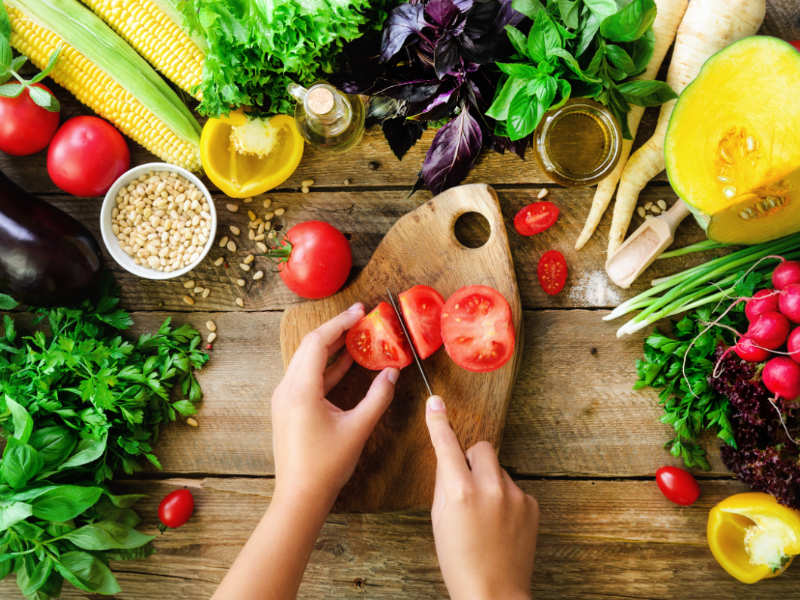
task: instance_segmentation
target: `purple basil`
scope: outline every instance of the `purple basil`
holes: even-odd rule
[[[409,37],[420,33],[426,25],[424,5],[406,3],[401,5],[394,9],[388,18],[384,27],[381,56],[383,62],[390,60],[403,46]]]
[[[462,181],[477,160],[483,146],[483,133],[477,120],[470,115],[469,109],[465,106],[458,116],[445,125],[437,132],[427,153],[421,172],[421,176],[426,185],[432,192],[437,193]]]

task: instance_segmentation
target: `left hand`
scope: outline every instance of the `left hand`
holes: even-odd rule
[[[392,400],[399,370],[386,368],[377,375],[364,398],[352,410],[344,411],[328,401],[325,396],[342,378],[352,365],[352,359],[346,349],[328,367],[328,361],[344,346],[345,332],[364,317],[364,306],[358,303],[305,336],[289,365],[286,374],[274,392],[272,399],[273,446],[276,474],[275,497],[301,498],[305,502],[314,501],[324,502],[329,509],[339,492],[352,474],[366,441]]]

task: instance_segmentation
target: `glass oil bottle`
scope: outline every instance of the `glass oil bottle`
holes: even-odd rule
[[[294,83],[290,84],[288,90],[291,96],[297,100],[295,119],[301,135],[312,145],[333,151],[342,152],[351,148],[361,140],[364,131],[365,115],[364,103],[359,96],[344,94],[328,83],[318,82],[307,89]]]

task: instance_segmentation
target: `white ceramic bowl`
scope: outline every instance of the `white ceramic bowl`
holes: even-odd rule
[[[202,262],[208,253],[214,241],[217,227],[217,216],[213,200],[208,190],[201,180],[186,169],[166,163],[146,163],[130,169],[116,180],[105,195],[100,214],[100,230],[103,241],[110,255],[121,267],[133,274],[146,279],[161,280],[176,278],[189,272]],[[166,272],[139,265],[122,249],[116,236],[113,232],[111,219],[112,211],[116,203],[116,197],[121,188],[127,185],[133,180],[142,175],[155,171],[166,171],[180,175],[196,186],[203,194],[208,204],[211,218],[210,225],[209,237],[198,259],[192,263],[180,269]]]

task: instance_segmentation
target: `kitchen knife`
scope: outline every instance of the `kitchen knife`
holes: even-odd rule
[[[402,330],[410,349],[419,372],[430,397],[434,394],[423,368],[423,366],[412,341],[402,315],[391,291],[387,288],[387,294],[391,305],[401,325]]]

